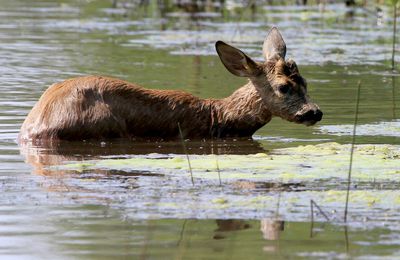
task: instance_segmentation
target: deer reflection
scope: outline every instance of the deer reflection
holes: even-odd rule
[[[260,230],[262,233],[264,239],[268,241],[279,241],[282,233],[284,230],[285,221],[278,219],[267,219],[267,218],[261,220]],[[263,251],[268,252],[278,252],[279,250],[279,243],[270,244],[272,243],[268,243],[263,246]]]
[[[182,142],[177,141],[173,142],[148,141],[138,142],[122,140],[115,140],[108,142],[62,142],[46,144],[34,145],[30,143],[20,143],[20,152],[25,157],[25,161],[33,167],[32,173],[48,177],[40,184],[43,189],[52,192],[68,192],[73,200],[87,199],[88,194],[95,194],[97,200],[103,201],[108,199],[106,193],[111,191],[108,188],[105,193],[99,193],[97,185],[77,185],[76,179],[95,182],[106,179],[109,181],[110,179],[118,181],[120,189],[130,190],[139,188],[139,179],[142,176],[158,178],[164,174],[138,171],[122,171],[107,169],[91,169],[76,171],[69,170],[64,167],[56,167],[73,162],[84,162],[88,160],[93,160],[103,158],[107,156],[115,159],[119,157],[124,158],[135,155],[140,155],[153,153],[164,154],[181,154],[183,151]],[[258,142],[250,140],[219,140],[217,141],[192,141],[186,142],[188,154],[248,154],[261,152],[265,151]]]
[[[66,171],[53,170],[51,166],[55,166],[64,164],[70,161],[80,161],[98,159],[105,156],[111,156],[116,159],[120,156],[125,158],[134,155],[138,155],[154,153],[163,154],[183,154],[182,141],[153,141],[155,140],[141,141],[114,140],[107,142],[93,142],[89,141],[85,142],[61,142],[46,144],[40,144],[22,143],[20,147],[21,154],[25,157],[25,161],[32,166],[34,174],[47,175],[62,174]],[[264,152],[265,151],[259,142],[253,140],[243,139],[220,139],[222,140],[198,141],[185,141],[188,154],[250,154]]]
[[[281,234],[284,229],[284,221],[276,219],[261,219],[260,224],[261,222],[260,231],[262,232],[264,240],[277,240],[279,239]]]
[[[244,220],[236,219],[217,219],[216,222],[218,227],[215,231],[215,233],[213,237],[215,239],[222,239],[226,238],[226,232],[233,231],[237,231],[241,230],[248,229],[252,226]]]
[[[278,252],[279,250],[279,242],[281,235],[284,230],[285,222],[282,220],[275,218],[265,218],[260,220],[260,231],[262,232],[262,236],[264,240],[269,241],[263,246],[262,250],[269,253]],[[234,232],[246,230],[252,228],[252,224],[248,220],[236,219],[216,219],[217,228],[214,232],[213,239],[217,240],[224,239],[228,237],[230,233],[228,232]]]

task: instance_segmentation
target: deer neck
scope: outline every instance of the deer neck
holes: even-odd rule
[[[263,126],[271,120],[272,115],[263,102],[261,97],[252,83],[249,81],[248,83],[234,92],[233,94],[226,98],[218,100],[215,100],[213,108],[212,119],[212,123],[213,135],[218,137],[231,136],[250,136],[257,130]]]

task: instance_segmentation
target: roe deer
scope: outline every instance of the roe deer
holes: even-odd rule
[[[274,27],[270,31],[263,44],[263,55],[266,61],[262,63],[254,61],[241,51],[221,41],[216,42],[216,49],[223,64],[234,75],[249,78],[248,83],[238,89],[230,96],[222,99],[201,99],[185,92],[172,90],[151,90],[117,79],[99,76],[88,76],[69,79],[63,82],[54,84],[46,90],[23,123],[19,137],[20,141],[69,140],[76,140],[110,138],[179,138],[178,121],[185,138],[251,137],[254,132],[269,122],[272,116],[278,116],[289,121],[311,126],[322,119],[322,113],[317,105],[311,102],[307,93],[306,82],[300,75],[295,62],[290,59],[285,62],[286,45],[278,29]]]

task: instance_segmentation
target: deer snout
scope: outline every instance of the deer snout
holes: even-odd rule
[[[311,109],[305,112],[297,114],[295,117],[297,122],[300,123],[307,125],[307,126],[314,125],[316,122],[321,121],[323,114],[323,112],[318,108],[314,108],[316,109]]]

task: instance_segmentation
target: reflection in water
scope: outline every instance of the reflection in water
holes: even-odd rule
[[[20,152],[25,158],[26,162],[32,165],[36,174],[45,175],[51,175],[52,173],[48,168],[48,166],[64,164],[69,161],[80,161],[90,159],[97,159],[106,156],[118,157],[125,158],[131,155],[149,154],[153,153],[162,154],[183,154],[182,144],[180,141],[158,142],[153,141],[143,142],[132,142],[125,140],[112,140],[114,141],[90,142],[74,142],[62,141],[55,143],[51,143],[47,145],[37,146],[27,143],[22,143],[20,147]],[[188,154],[248,154],[260,153],[265,151],[259,142],[249,139],[227,139],[223,140],[197,141],[188,141],[186,144]]]
[[[252,228],[252,226],[248,220],[236,219],[217,219],[216,221],[218,228],[214,232],[213,239],[218,240],[222,239],[226,239],[229,234],[229,232],[246,230]],[[264,218],[260,220],[260,230],[262,234],[263,239],[269,241],[277,241],[280,239],[281,235],[284,230],[285,222],[281,220]],[[271,243],[267,242],[262,248],[264,252],[269,252],[274,253],[279,251],[279,243]]]
[[[215,231],[213,238],[217,240],[226,239],[229,234],[228,232],[247,230],[253,227],[248,220],[234,219],[217,219],[216,222],[218,227]],[[281,220],[264,218],[260,220],[260,230],[262,234],[263,239],[269,241],[278,241],[284,229],[285,222]],[[279,243],[267,243],[262,248],[264,252],[279,252]]]
[[[263,235],[263,238],[266,240],[277,240],[280,238],[281,232],[285,231],[284,230],[284,221],[280,220],[270,219],[262,219],[261,221],[261,225],[260,229]]]
[[[261,221],[261,225],[260,229],[262,233],[264,239],[268,241],[276,241],[277,243],[272,244],[270,243],[266,244],[263,248],[264,253],[265,252],[279,252],[279,249],[280,251],[278,240],[279,242],[281,234],[284,230],[284,226],[285,222],[281,220],[273,219],[262,219]]]
[[[52,143],[47,146],[34,146],[26,143],[20,145],[20,152],[25,157],[25,161],[33,167],[33,174],[50,177],[44,180],[41,186],[46,192],[55,192],[62,193],[67,192],[73,201],[80,201],[83,203],[90,201],[98,203],[108,203],[116,200],[111,187],[102,187],[101,182],[115,182],[118,188],[118,192],[129,191],[137,189],[140,187],[139,177],[142,182],[149,178],[158,177],[157,182],[163,182],[163,174],[139,171],[119,171],[107,169],[93,169],[86,171],[53,170],[49,167],[65,164],[71,162],[82,161],[92,159],[98,159],[104,156],[115,158],[126,158],[130,155],[147,154],[156,153],[160,155],[177,154],[182,154],[183,150],[181,142],[128,142],[125,140],[116,140],[106,142],[64,142]],[[249,154],[254,153],[265,152],[258,141],[247,140],[225,140],[207,141],[187,142],[187,150],[189,154]],[[77,185],[75,179],[88,182],[93,182],[93,185]],[[104,193],[98,194],[102,189],[106,189]],[[145,184],[143,189],[150,189]]]
[[[246,223],[249,227],[239,231],[225,232],[226,238],[217,240],[213,238],[216,222],[221,220],[207,219],[203,220],[187,219],[173,219],[141,220],[125,218],[122,211],[103,206],[83,205],[72,207],[57,207],[47,208],[51,215],[45,211],[32,208],[25,208],[25,212],[30,218],[17,218],[9,224],[13,230],[18,230],[19,223],[23,240],[18,240],[16,235],[7,236],[0,231],[0,240],[3,246],[0,250],[11,258],[20,259],[22,255],[26,259],[58,259],[62,258],[75,259],[102,259],[106,258],[127,259],[227,259],[298,259],[302,253],[304,259],[316,258],[323,259],[349,258],[368,255],[375,259],[387,255],[394,257],[398,251],[399,243],[397,230],[390,237],[385,227],[369,230],[348,228],[348,234],[353,239],[349,241],[349,251],[346,251],[342,228],[338,225],[328,224],[322,235],[311,240],[306,240],[307,224],[300,222],[285,222],[285,229],[279,240],[266,240],[262,238],[259,229],[259,220],[252,220],[240,219],[237,223]],[[380,238],[382,243],[378,245],[372,242]],[[14,252],[4,250],[4,246],[14,249]],[[40,231],[33,228],[41,227]],[[272,225],[280,229],[279,225]],[[4,210],[0,214],[6,214]]]
[[[249,223],[247,221],[238,219],[217,219],[216,222],[218,227],[215,231],[213,238],[219,240],[217,239],[222,239],[226,238],[226,233],[224,232],[236,231],[245,230],[243,229],[248,229],[251,227]]]
[[[392,109],[393,119],[397,119],[396,112],[396,77],[394,76],[392,76]]]

